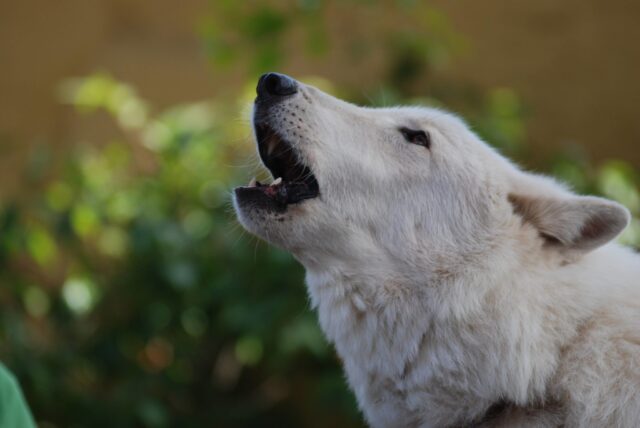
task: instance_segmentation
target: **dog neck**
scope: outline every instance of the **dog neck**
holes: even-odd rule
[[[313,307],[318,309],[321,323],[323,322],[323,311],[328,311],[327,318],[334,319],[338,307],[352,318],[341,321],[341,331],[352,323],[359,332],[358,322],[368,314],[375,313],[384,328],[383,316],[399,317],[417,314],[436,319],[463,318],[463,314],[471,314],[477,311],[477,306],[487,292],[510,276],[514,271],[521,272],[535,249],[523,247],[522,242],[528,240],[534,242],[538,238],[535,232],[529,230],[529,236],[523,236],[517,246],[504,236],[514,235],[513,229],[520,229],[519,221],[514,221],[481,245],[463,252],[457,252],[431,248],[427,244],[413,254],[399,253],[371,242],[364,246],[365,239],[355,239],[361,246],[360,250],[344,251],[339,255],[326,251],[302,252],[294,253],[306,269],[306,280]],[[514,259],[521,260],[522,264],[513,264]],[[420,308],[414,307],[419,302]]]
[[[421,270],[415,263],[399,264],[395,259],[392,263],[385,259],[357,262],[357,257],[323,263],[324,268],[320,269],[318,264],[306,265],[306,280],[312,305],[317,311],[321,327],[347,365],[352,356],[356,359],[363,355],[368,355],[366,361],[358,360],[359,368],[372,372],[383,372],[390,376],[397,376],[402,374],[437,326],[450,320],[454,322],[463,322],[483,310],[482,306],[487,294],[500,280],[501,274],[500,261],[513,255],[513,250],[503,244],[483,256],[468,254],[456,256],[432,255],[427,266]],[[407,268],[402,272],[389,269],[400,265]]]
[[[505,398],[519,404],[544,398],[547,381],[554,373],[554,366],[530,366],[523,372],[518,362],[529,359],[529,352],[554,354],[574,334],[573,329],[586,314],[576,313],[570,302],[580,297],[555,302],[558,313],[546,314],[541,308],[549,307],[548,300],[570,293],[570,289],[556,290],[529,282],[525,266],[532,250],[525,248],[519,251],[509,246],[511,241],[500,239],[484,259],[472,258],[458,270],[447,270],[446,274],[427,272],[422,283],[413,275],[402,275],[397,272],[378,273],[376,267],[361,270],[352,264],[331,263],[329,268],[320,270],[307,267],[307,283],[312,305],[317,311],[321,326],[328,339],[333,343],[344,364],[347,376],[356,394],[371,394],[388,389],[388,384],[419,382],[425,389],[438,388],[451,381],[446,372],[462,379],[476,378],[489,393],[482,398],[468,397],[471,402],[479,401],[476,417],[480,417],[498,398]],[[507,342],[498,332],[515,326],[531,327],[530,343]],[[461,355],[483,355],[487,349],[502,349],[500,359],[475,359],[457,367],[456,359]],[[552,331],[548,318],[565,318],[566,331]],[[518,312],[517,307],[528,307],[526,315]],[[358,392],[362,385],[367,385],[366,392]],[[439,391],[438,394],[447,394],[452,391]]]

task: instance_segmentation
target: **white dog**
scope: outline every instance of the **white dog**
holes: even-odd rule
[[[270,186],[254,182],[235,190],[234,203],[240,221],[249,231],[291,252],[305,267],[309,296],[318,313],[321,327],[341,357],[349,383],[371,427],[526,426],[605,427],[640,427],[640,256],[611,242],[628,224],[629,212],[620,204],[596,197],[578,196],[552,179],[524,172],[481,141],[462,121],[448,113],[428,108],[364,108],[351,105],[283,75],[271,73],[260,78],[253,121],[260,157],[276,179]]]

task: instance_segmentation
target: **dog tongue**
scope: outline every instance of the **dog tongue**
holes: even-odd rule
[[[282,184],[281,183],[264,187],[264,193],[271,198],[282,204],[295,203],[299,202],[303,200],[315,197],[316,195],[309,187],[306,183],[298,182]]]
[[[288,202],[287,187],[286,185],[272,185],[265,187],[264,191],[266,195],[272,198],[280,203],[285,204]]]

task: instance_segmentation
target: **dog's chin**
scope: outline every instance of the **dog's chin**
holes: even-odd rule
[[[236,197],[234,197],[234,205],[237,217],[240,223],[247,231],[271,244],[287,250],[292,251],[303,244],[298,235],[305,229],[305,224],[309,219],[305,208],[312,204],[310,200],[308,203],[288,207],[283,211],[271,207],[267,208],[257,205],[253,201],[249,202],[246,201],[242,202]],[[262,204],[263,200],[260,198],[258,203]]]

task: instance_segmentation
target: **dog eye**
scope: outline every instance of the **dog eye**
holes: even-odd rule
[[[410,143],[415,144],[429,148],[431,143],[430,136],[429,134],[422,130],[414,130],[404,127],[399,129],[406,141]]]

